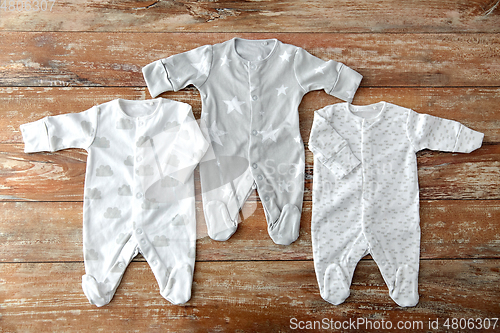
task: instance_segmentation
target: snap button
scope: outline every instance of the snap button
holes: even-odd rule
[[[152,263],[152,265],[156,266],[158,263],[158,261],[157,260],[153,260]]]
[[[255,130],[253,130],[252,133],[253,135],[257,135],[257,131]]]
[[[136,231],[137,234],[142,234],[143,232],[144,231],[140,228],[137,228]]]
[[[264,200],[267,201],[269,201],[270,197],[269,199],[269,196],[265,196]]]
[[[119,263],[118,266],[121,270],[122,269],[126,266],[122,263]]]
[[[252,189],[256,189],[257,187],[258,186],[254,183],[253,185],[252,183]]]
[[[249,67],[253,70],[257,69],[256,68],[256,65],[253,64]]]
[[[145,239],[141,239],[141,242],[140,240],[141,244],[145,245],[146,243]]]
[[[143,196],[143,194],[139,192],[136,194],[136,198],[139,199],[141,199]]]
[[[262,180],[263,178],[263,176],[262,175],[258,175],[257,179],[258,177],[258,180]]]
[[[136,160],[139,162],[143,161],[142,160],[142,157],[141,156],[137,156]]]
[[[252,166],[255,170],[257,168],[257,164],[255,163],[253,163]]]
[[[255,102],[258,98],[258,96],[254,95],[253,94],[252,98]]]
[[[144,121],[140,120],[142,121],[139,121],[139,125],[142,126],[144,125]]]

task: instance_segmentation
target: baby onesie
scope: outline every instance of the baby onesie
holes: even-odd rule
[[[411,110],[385,102],[358,107],[346,102],[329,106],[315,112],[308,148],[314,153],[312,236],[314,264],[322,299],[334,304],[340,304],[348,297],[354,269],[361,258],[370,253],[378,266],[388,287],[391,298],[400,306],[415,306],[418,302],[418,281],[420,236],[419,215],[419,195],[416,152],[425,149],[468,153],[480,147],[484,135],[468,128],[457,122],[415,112]]]
[[[276,244],[288,245],[298,238],[304,186],[304,148],[299,129],[298,107],[303,96],[309,91],[322,89],[331,95],[350,102],[363,76],[344,65],[331,60],[327,62],[311,55],[301,48],[283,43],[275,39],[263,40],[248,40],[236,38],[223,43],[204,46],[151,63],[142,70],[152,97],[166,91],[176,91],[192,84],[200,91],[202,102],[202,119],[207,137],[212,143],[200,165],[203,206],[209,235],[213,240],[226,241],[237,229],[238,213],[253,189],[257,188],[264,208],[270,236]]]
[[[82,278],[82,289],[92,305],[102,306],[110,302],[128,264],[139,252],[147,260],[159,284],[161,295],[174,304],[179,304],[189,301],[191,294],[192,277],[195,261],[196,228],[194,184],[193,171],[209,145],[203,136],[188,104],[160,98],[146,101],[140,100],[135,101],[119,99],[96,106],[84,112],[47,117],[21,126],[26,152],[53,151],[69,148],[82,148],[88,151],[83,208],[83,248],[86,274]]]

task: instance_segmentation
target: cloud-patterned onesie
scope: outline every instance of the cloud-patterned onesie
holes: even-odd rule
[[[321,294],[326,301],[338,305],[348,297],[354,269],[361,258],[370,253],[378,266],[388,287],[391,298],[400,306],[415,306],[418,302],[418,280],[420,237],[419,214],[419,195],[416,152],[425,149],[468,153],[480,147],[484,135],[468,128],[457,122],[419,113],[385,102],[358,107],[347,103],[331,105],[315,112],[308,148],[314,153],[312,240],[315,269]]]
[[[102,306],[110,302],[129,262],[140,252],[148,262],[159,284],[161,295],[174,304],[186,303],[191,295],[192,276],[195,262],[196,227],[193,171],[209,145],[201,132],[188,104],[160,98],[155,100],[135,101],[119,99],[93,107],[85,112],[48,117],[21,126],[26,152],[53,151],[69,148],[85,148],[88,153],[85,183],[83,215],[83,247],[86,274],[82,278],[82,287],[91,304]]]
[[[253,189],[257,188],[265,211],[269,234],[275,243],[288,245],[298,238],[304,187],[304,148],[299,129],[298,107],[303,96],[309,91],[322,89],[329,94],[350,102],[363,77],[347,66],[331,60],[327,62],[313,56],[301,48],[272,39],[266,40],[248,40],[235,38],[223,43],[204,46],[154,62],[143,68],[144,76],[151,95],[155,96],[165,91],[178,90],[192,84],[200,91],[202,102],[202,119],[205,123],[211,145],[200,166],[200,172],[204,210],[209,236],[213,239],[222,241],[228,239],[237,230],[238,213]]]

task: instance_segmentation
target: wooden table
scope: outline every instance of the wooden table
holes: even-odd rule
[[[46,10],[33,11],[36,3],[19,0],[14,12],[8,2],[0,12],[0,303],[0,332],[94,332],[98,331],[177,332],[267,332],[290,331],[297,327],[307,328],[307,321],[328,321],[329,325],[347,322],[391,322],[393,329],[375,331],[396,331],[400,320],[408,331],[456,331],[451,318],[500,318],[500,3],[492,0],[361,1],[139,1],[48,1]],[[198,243],[192,300],[182,306],[174,306],[161,297],[154,277],[146,261],[139,256],[130,264],[112,302],[101,309],[89,304],[81,289],[81,276],[84,272],[82,249],[82,207],[86,154],[83,150],[70,150],[54,153],[24,154],[19,125],[49,115],[82,111],[96,104],[118,98],[141,99],[150,98],[140,69],[149,62],[202,45],[225,41],[236,36],[253,39],[274,38],[302,47],[320,58],[341,61],[365,76],[353,103],[366,104],[383,100],[437,116],[456,120],[485,134],[483,147],[469,155],[424,151],[418,155],[421,196],[421,229],[420,303],[414,308],[399,308],[392,300],[375,263],[368,257],[358,263],[349,299],[338,307],[321,300],[313,267],[310,232],[313,155],[306,149],[306,191],[299,239],[289,247],[275,245],[268,236],[262,207],[257,195],[252,195],[242,211],[244,219],[235,235],[227,242],[214,242],[206,236],[197,178]],[[306,148],[314,110],[340,101],[322,92],[308,93],[300,107],[301,132]],[[197,90],[190,88],[177,93],[166,93],[161,96],[192,104],[197,119],[202,108]],[[364,326],[344,326],[344,331],[366,331],[369,325]]]

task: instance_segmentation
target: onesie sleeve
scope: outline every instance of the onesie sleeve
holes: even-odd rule
[[[362,75],[341,63],[331,60],[325,61],[314,56],[309,53],[302,48],[298,48],[295,55],[293,64],[296,77],[300,85],[306,92],[323,89],[326,93],[346,101],[351,102],[357,89],[362,79]]]
[[[171,56],[167,58],[158,60],[143,67],[142,71],[148,88],[150,92],[151,96],[155,97],[166,91],[177,91],[191,84],[198,88],[204,84],[209,76],[212,63],[212,45],[205,45],[189,51]]]
[[[209,146],[209,144],[202,133],[199,126],[192,113],[191,106],[180,126],[176,135],[173,144],[169,147],[170,151],[168,155],[169,157],[167,164],[166,174],[183,183],[187,181],[200,161],[203,157]]]
[[[409,139],[416,152],[423,149],[439,150],[442,151],[468,153],[478,149],[481,145],[485,134],[473,130],[455,121],[441,118],[425,114],[420,114],[412,110],[409,110],[407,122],[407,133]]]
[[[337,179],[341,179],[347,175],[362,162],[354,155],[349,146],[347,141],[339,135],[337,131],[330,125],[328,121],[321,113],[322,110],[315,111],[313,123],[309,140],[309,149],[313,152],[314,156],[332,172]]]
[[[90,109],[80,113],[73,113],[54,116],[49,116],[33,122],[24,124],[19,127],[21,131],[25,145],[24,152],[29,153],[45,151],[52,152],[59,150],[70,148],[80,148],[87,149],[93,141],[97,124],[98,107],[93,107]]]

